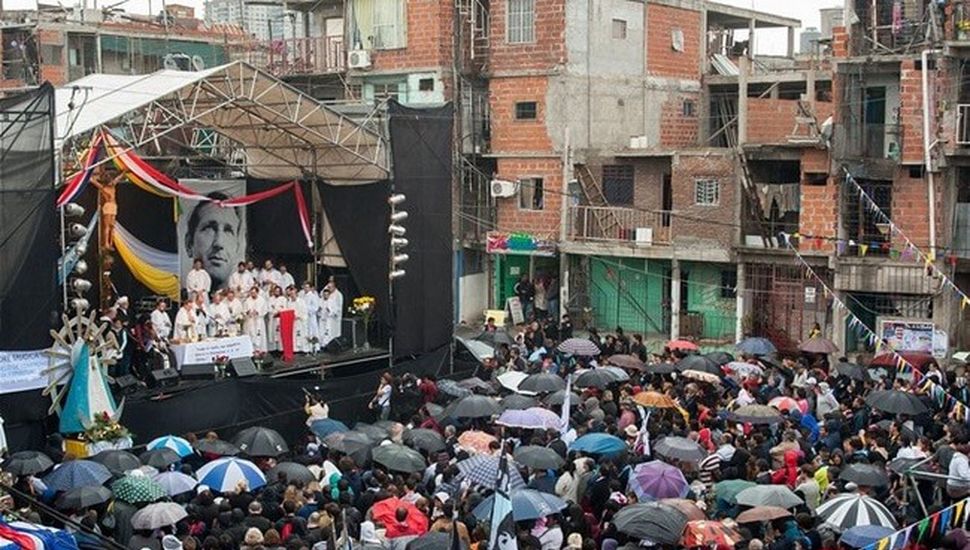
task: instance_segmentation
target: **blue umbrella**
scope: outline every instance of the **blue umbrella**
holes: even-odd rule
[[[554,495],[530,489],[519,489],[511,492],[512,513],[514,521],[522,521],[538,519],[552,515],[566,508],[568,504],[560,498]],[[494,493],[481,502],[471,513],[481,521],[488,521],[491,513],[494,499]]]
[[[316,420],[311,425],[311,430],[315,435],[321,439],[323,439],[333,433],[344,432],[350,431],[348,427],[344,423],[334,419],[327,418],[327,419]]]
[[[879,525],[859,525],[847,529],[842,535],[840,539],[841,543],[854,548],[863,548],[875,544],[880,540],[890,535],[895,531],[892,528]]]
[[[266,485],[266,478],[256,465],[247,460],[231,457],[227,457],[205,464],[195,473],[200,484],[206,485],[218,492],[227,492],[235,490],[239,482],[244,481],[249,491]]]
[[[737,343],[735,348],[741,353],[747,355],[752,355],[756,356],[769,355],[777,352],[776,348],[770,340],[760,337],[748,337]]]
[[[176,452],[181,457],[185,457],[194,453],[191,445],[186,439],[171,435],[167,435],[155,439],[147,444],[146,449],[150,451],[162,448],[167,448]]]
[[[62,464],[42,479],[44,483],[49,489],[57,491],[67,491],[79,487],[103,485],[102,484],[113,476],[105,466],[89,460],[73,460]]]
[[[627,450],[627,446],[623,440],[614,436],[603,433],[589,433],[575,440],[569,448],[570,451],[579,451],[591,454],[604,455],[615,455]]]

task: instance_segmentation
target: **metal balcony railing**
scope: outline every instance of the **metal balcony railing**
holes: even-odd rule
[[[631,208],[578,205],[570,207],[569,232],[569,240],[585,241],[627,243],[645,246],[670,243],[672,217],[669,213],[659,212],[647,212]]]
[[[958,145],[965,146],[970,145],[970,104],[957,104],[957,120],[956,143]]]
[[[247,55],[249,63],[276,76],[285,76],[336,73],[346,70],[346,59],[343,36],[331,36],[329,37],[281,39],[258,43]]]

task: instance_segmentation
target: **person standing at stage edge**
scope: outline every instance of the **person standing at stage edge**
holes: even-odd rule
[[[203,262],[199,257],[193,260],[193,267],[188,273],[186,277],[186,286],[189,296],[201,294],[204,301],[207,301],[212,284],[210,276],[203,268]]]
[[[265,353],[267,351],[267,340],[265,316],[267,313],[267,306],[264,300],[260,295],[258,287],[254,286],[250,290],[249,295],[244,302],[243,306],[245,318],[243,326],[244,333],[249,336],[252,341],[254,351]]]
[[[324,333],[323,344],[324,348],[331,341],[342,336],[343,295],[336,286],[334,278],[331,276],[325,288],[324,321]]]

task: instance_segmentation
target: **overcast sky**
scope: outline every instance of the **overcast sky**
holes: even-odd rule
[[[842,5],[841,0],[718,0],[722,3],[774,13],[802,20],[802,28],[819,26],[819,9]],[[99,7],[119,3],[129,12],[145,14],[161,11],[162,0],[86,0],[91,8],[96,1]],[[757,42],[758,53],[767,54],[783,54],[785,50],[786,34],[783,32],[765,31]],[[36,7],[37,0],[3,0],[3,5],[8,9],[24,9]],[[196,8],[198,18],[203,14],[204,0],[169,0],[174,3],[187,4]],[[46,3],[55,3],[59,1],[66,6],[77,3],[84,0],[42,0]]]

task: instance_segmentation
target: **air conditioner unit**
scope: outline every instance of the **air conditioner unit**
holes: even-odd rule
[[[371,63],[369,51],[365,50],[351,50],[348,54],[348,66],[353,69],[366,69],[371,67]]]
[[[492,180],[490,183],[490,193],[492,198],[507,198],[513,196],[516,190],[516,185],[514,182],[501,180]]]
[[[653,229],[648,227],[640,227],[635,229],[635,243],[638,245],[642,245],[647,246],[652,245],[653,239]]]

